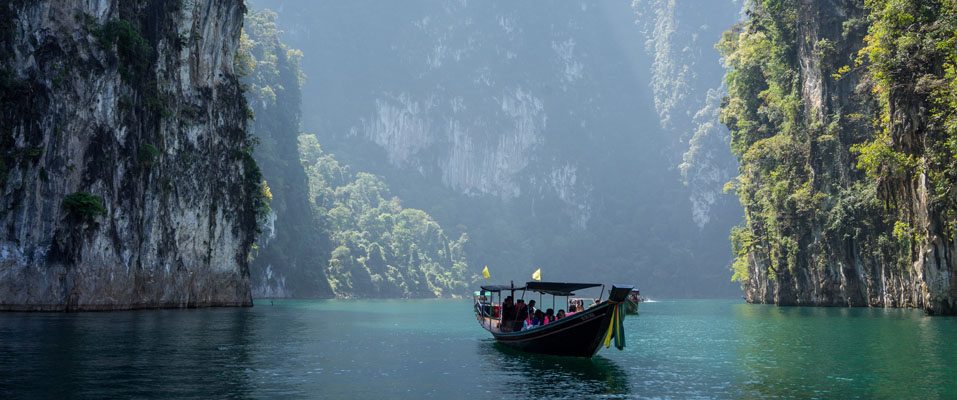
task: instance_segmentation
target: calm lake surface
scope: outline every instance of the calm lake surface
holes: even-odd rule
[[[602,349],[594,359],[566,359],[517,353],[496,345],[472,318],[470,302],[443,300],[341,301],[257,301],[253,308],[58,314],[0,313],[0,398],[308,398],[698,398],[954,398],[957,394],[957,318],[927,317],[920,311],[822,308],[783,308],[747,304],[731,300],[679,300],[641,304],[641,315],[626,317],[627,349]]]

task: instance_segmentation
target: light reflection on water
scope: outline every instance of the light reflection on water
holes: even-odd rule
[[[926,317],[914,310],[791,308],[748,305],[735,301],[664,301],[642,304],[640,316],[625,318],[629,347],[622,351],[604,349],[592,360],[529,355],[499,345],[473,321],[469,302],[441,300],[335,301],[264,301],[250,309],[171,310],[65,314],[0,313],[0,398],[128,397],[149,398],[460,398],[618,398],[641,397],[681,398],[854,397],[946,397],[957,392],[957,385],[949,371],[957,370],[957,318]]]

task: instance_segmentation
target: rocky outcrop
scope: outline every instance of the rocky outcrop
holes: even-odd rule
[[[228,306],[251,305],[247,255],[256,233],[260,180],[245,130],[247,109],[233,66],[245,9],[242,1],[191,2],[165,1],[128,2],[114,1],[11,1],[0,5],[0,232],[0,310],[100,310],[163,307]]]
[[[947,128],[947,118],[953,118],[954,110],[934,99],[954,95],[943,88],[936,91],[921,89],[918,82],[954,79],[945,77],[942,52],[953,51],[951,46],[938,47],[934,29],[954,25],[954,11],[940,5],[921,6],[906,1],[891,9],[878,1],[866,6],[858,0],[755,2],[749,12],[749,20],[730,31],[722,44],[728,64],[729,98],[722,107],[723,118],[732,130],[732,146],[743,164],[734,185],[746,212],[746,223],[731,234],[736,254],[735,278],[741,280],[748,302],[790,305],[921,307],[931,313],[950,314],[957,312],[957,246],[954,229],[953,149],[947,150],[947,140],[953,140],[953,128]],[[910,46],[891,38],[903,34],[925,37],[921,46]],[[922,24],[893,25],[908,18],[923,18]]]

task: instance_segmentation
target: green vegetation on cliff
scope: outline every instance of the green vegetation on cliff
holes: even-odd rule
[[[736,192],[745,209],[746,227],[733,229],[731,238],[735,257],[733,279],[747,282],[751,275],[749,257],[758,257],[764,264],[770,279],[775,279],[782,270],[794,271],[804,227],[827,220],[826,210],[832,208],[838,194],[836,188],[826,182],[814,182],[811,163],[812,149],[836,140],[834,127],[824,127],[824,121],[806,114],[801,96],[796,37],[797,5],[784,1],[757,2],[751,13],[751,19],[727,33],[719,44],[728,68],[726,79],[728,98],[721,112],[722,121],[732,130],[732,150],[741,162],[740,175],[728,185]],[[824,151],[841,151],[829,147]]]
[[[329,246],[309,208],[307,180],[298,159],[296,138],[299,132],[299,110],[301,73],[299,69],[299,53],[286,47],[280,42],[274,14],[266,11],[246,14],[239,50],[234,61],[237,71],[242,74],[249,106],[254,117],[250,123],[250,131],[256,138],[257,146],[246,156],[259,164],[258,174],[246,183],[268,197],[268,207],[264,203],[260,208],[262,230],[251,266],[251,273],[254,297],[326,297],[334,295],[326,280],[323,270]]]
[[[153,50],[148,41],[143,38],[135,27],[128,21],[120,19],[113,19],[100,26],[92,29],[92,33],[102,48],[111,49],[116,45],[116,54],[120,61],[118,68],[124,79],[129,80],[144,76],[148,71]],[[88,21],[93,17],[85,16]]]
[[[881,187],[882,198],[888,205],[902,207],[898,216],[898,229],[906,229],[920,236],[916,212],[903,203],[909,200],[895,196],[900,185],[908,185],[926,174],[931,210],[941,213],[941,233],[952,238],[957,228],[957,2],[950,0],[923,2],[869,0],[871,26],[865,39],[866,45],[860,52],[861,62],[865,62],[873,79],[872,91],[878,99],[877,130],[873,140],[855,148],[860,154],[858,166],[867,171],[869,177]],[[900,126],[909,117],[919,117],[922,127]],[[900,109],[902,97],[919,109]]]
[[[87,220],[91,220],[96,217],[106,214],[106,210],[100,197],[84,192],[77,192],[65,196],[62,203],[63,207],[72,215],[80,219]]]
[[[392,197],[386,184],[375,175],[360,172],[353,175],[346,166],[341,165],[331,156],[323,152],[315,136],[305,135],[299,137],[300,154],[308,176],[313,208],[320,219],[322,226],[327,227],[334,246],[327,269],[330,283],[336,294],[387,297],[402,297],[437,296],[465,293],[468,289],[469,275],[464,252],[467,237],[464,233],[455,241],[450,240],[439,225],[424,211],[402,207],[398,198]]]
[[[749,5],[749,18],[726,33],[718,46],[725,58],[728,96],[721,110],[721,120],[732,130],[732,149],[741,162],[740,173],[729,185],[745,208],[745,225],[732,230],[733,279],[742,282],[748,301],[787,304],[915,306],[934,312],[954,312],[955,227],[957,205],[957,79],[953,68],[957,59],[957,2],[888,0],[805,3],[790,0],[760,0]]]
[[[262,169],[264,195],[270,198],[271,215],[265,218],[264,234],[258,243],[259,251],[252,263],[254,295],[264,297],[310,297],[314,296],[365,297],[426,297],[464,294],[469,280],[463,247],[467,239],[466,234],[454,241],[447,238],[439,225],[424,211],[403,208],[379,177],[361,172],[354,174],[323,151],[314,135],[300,136],[301,85],[304,78],[299,66],[303,53],[281,43],[275,13],[267,10],[247,14],[241,48],[234,61],[238,70],[246,77],[247,95],[255,117],[251,129],[260,141],[253,154]]]

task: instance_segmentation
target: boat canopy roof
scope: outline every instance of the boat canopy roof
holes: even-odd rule
[[[573,291],[602,286],[601,284],[591,283],[579,283],[557,282],[547,282],[531,281],[526,283],[527,290],[557,296],[569,296],[574,295]]]
[[[516,291],[521,290],[525,290],[527,287],[516,287],[508,285],[482,285],[481,288],[483,291],[494,292],[498,292],[516,290]]]

